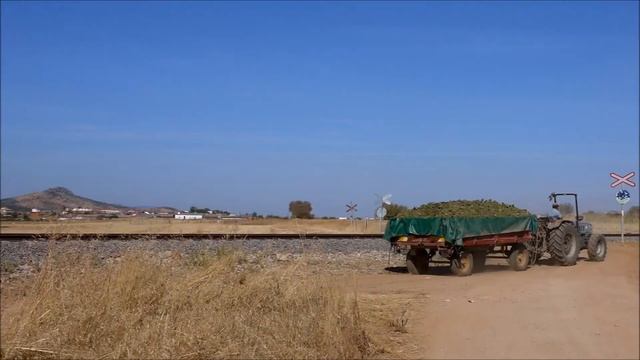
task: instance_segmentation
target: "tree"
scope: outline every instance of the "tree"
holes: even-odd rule
[[[403,205],[397,204],[385,204],[384,207],[387,211],[387,213],[385,216],[386,220],[394,218],[401,216],[409,210],[409,208]]]
[[[313,218],[312,209],[312,204],[308,201],[295,200],[289,203],[289,211],[292,217],[294,218],[309,219]]]
[[[562,216],[566,216],[571,214],[574,213],[574,208],[572,204],[568,203],[561,203],[563,204],[559,204],[558,210],[561,214]]]
[[[190,211],[190,213],[200,213],[204,214],[209,212],[211,210],[208,208],[198,208],[194,206],[191,206]]]

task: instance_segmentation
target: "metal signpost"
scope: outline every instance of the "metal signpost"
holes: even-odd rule
[[[381,196],[377,194],[374,195],[377,197],[376,205],[377,207],[375,211],[375,216],[379,219],[380,231],[382,232],[383,230],[382,225],[382,221],[384,217],[385,217],[387,213],[387,208],[386,210],[385,205],[390,205],[391,203],[390,198],[391,200],[392,195],[391,194],[387,194],[383,196]]]
[[[621,207],[621,240],[624,244],[624,205],[630,201],[630,194],[626,189],[622,189],[617,192],[616,196],[616,200]],[[635,174],[635,172],[631,172],[623,176],[617,174],[612,172],[610,176],[616,180],[609,185],[613,188],[624,185],[625,184],[635,188],[635,183],[631,179]]]
[[[354,202],[350,202],[350,203],[345,205],[346,207],[346,212],[351,221],[351,224],[354,231],[354,233],[356,229],[355,228],[354,213],[358,211],[357,208],[358,205],[353,203]]]
[[[624,205],[628,202],[630,201],[630,193],[626,190],[621,190],[616,194],[616,201],[620,204],[621,208],[621,241],[624,242]]]
[[[387,213],[387,209],[382,206],[376,209],[375,215],[379,218],[380,229],[381,233],[383,229],[382,226],[382,221],[384,217],[385,217]]]

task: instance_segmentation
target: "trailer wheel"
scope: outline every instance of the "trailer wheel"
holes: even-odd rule
[[[510,266],[513,270],[518,271],[523,271],[527,269],[530,261],[530,256],[529,252],[524,244],[516,244],[512,246],[508,260]]]
[[[426,274],[428,270],[429,264],[429,257],[427,251],[424,249],[412,249],[407,253],[406,260],[406,266],[409,273],[414,274]]]
[[[604,260],[606,256],[607,252],[607,245],[605,237],[601,234],[597,235],[593,234],[589,239],[587,248],[589,260],[593,261],[597,261],[599,262]]]
[[[474,272],[480,272],[484,271],[485,267],[486,259],[488,253],[485,251],[477,251],[472,253],[473,255],[473,262]]]
[[[561,265],[566,266],[576,265],[579,250],[578,247],[578,241],[579,235],[577,230],[573,224],[569,222],[564,222],[550,233],[548,240],[550,254],[555,261]]]
[[[468,276],[472,274],[474,265],[474,258],[472,253],[468,252],[462,252],[458,256],[451,259],[451,270],[455,275],[460,276]]]

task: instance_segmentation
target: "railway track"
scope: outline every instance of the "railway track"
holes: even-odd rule
[[[325,233],[295,234],[232,234],[212,233],[208,234],[198,233],[185,233],[181,234],[173,233],[157,233],[153,234],[145,233],[106,233],[85,233],[81,234],[75,233],[0,233],[0,241],[23,241],[27,240],[36,241],[46,241],[53,239],[58,241],[73,240],[99,240],[103,241],[122,240],[155,240],[178,239],[201,240],[238,240],[249,239],[253,240],[268,239],[296,240],[303,239],[379,239],[384,236],[381,234],[361,234],[347,233],[329,234]],[[633,240],[640,240],[640,234],[636,233],[626,233],[624,239]],[[604,236],[611,240],[620,238],[620,234],[604,234]]]
[[[202,240],[238,240],[249,239],[253,240],[266,239],[279,239],[288,240],[311,239],[377,239],[382,238],[382,234],[361,234],[345,233],[329,234],[325,233],[291,234],[234,234],[212,233],[185,233],[181,234],[177,233],[119,233],[110,233],[106,234],[94,233],[58,233],[54,234],[48,233],[0,233],[0,241],[16,241],[33,240],[46,241],[52,239],[60,241],[69,240],[101,240],[105,241],[114,240],[154,240],[177,239]]]

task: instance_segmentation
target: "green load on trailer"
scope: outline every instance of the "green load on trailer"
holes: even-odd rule
[[[417,217],[397,218],[389,221],[385,231],[384,238],[389,241],[401,236],[435,236],[444,237],[445,241],[457,245],[462,245],[462,239],[467,237],[528,231],[535,233],[538,225],[536,215],[528,216],[482,217]]]

